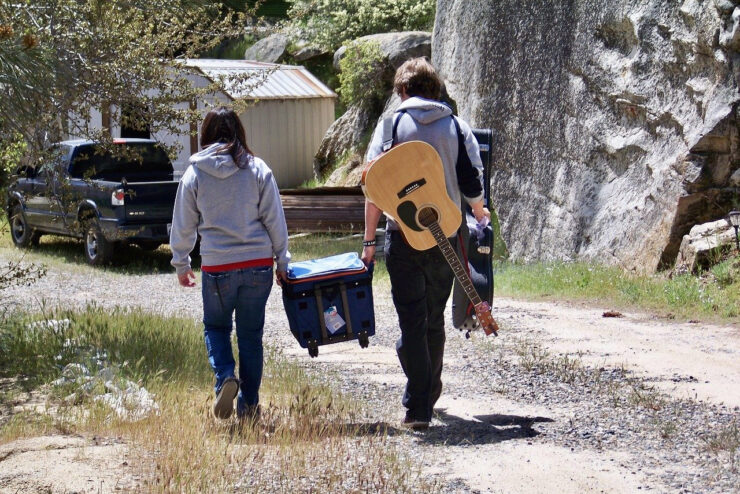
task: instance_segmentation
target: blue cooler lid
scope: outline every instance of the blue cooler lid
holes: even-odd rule
[[[356,252],[351,252],[327,257],[310,260],[294,262],[288,264],[287,274],[290,281],[310,278],[314,278],[340,276],[349,272],[363,272],[367,269]]]

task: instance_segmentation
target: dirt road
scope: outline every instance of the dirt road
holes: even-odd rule
[[[469,341],[453,330],[449,330],[443,379],[445,386],[431,429],[425,433],[394,432],[391,440],[421,462],[426,473],[440,480],[442,492],[519,493],[562,492],[740,492],[740,450],[715,450],[706,446],[720,432],[731,438],[740,423],[740,324],[722,326],[659,319],[648,314],[623,312],[622,317],[602,317],[610,308],[560,302],[525,301],[497,298],[493,307],[503,331],[497,339],[475,334]],[[400,402],[404,381],[393,347],[399,332],[387,288],[375,289],[377,334],[363,351],[355,342],[322,347],[318,358],[310,359],[289,334],[278,288],[270,295],[266,336],[314,375],[341,376],[332,385],[364,399],[368,405],[367,420],[395,426],[402,417]],[[56,437],[18,441],[0,446],[0,492],[114,492],[116,487],[130,485],[124,445]],[[47,306],[70,301],[81,305],[92,298],[107,305],[131,305],[200,318],[200,291],[179,289],[172,274],[129,276],[121,274],[56,268],[37,284],[9,291],[10,302],[31,306],[45,302]],[[100,300],[99,293],[110,293],[110,299]],[[65,475],[48,477],[58,470]]]

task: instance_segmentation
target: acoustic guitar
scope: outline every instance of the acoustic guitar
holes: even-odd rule
[[[486,335],[498,334],[498,326],[491,314],[490,305],[480,299],[469,276],[448,240],[460,227],[462,218],[460,209],[450,198],[446,190],[443,166],[439,155],[431,145],[421,141],[409,141],[395,146],[367,165],[362,176],[361,184],[365,197],[397,222],[405,239],[411,247],[417,250],[426,250],[436,246],[440,248],[461,286],[473,305],[478,320]]]

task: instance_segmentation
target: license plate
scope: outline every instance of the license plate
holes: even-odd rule
[[[171,235],[172,224],[170,223],[168,223],[167,226],[167,234],[168,236]]]

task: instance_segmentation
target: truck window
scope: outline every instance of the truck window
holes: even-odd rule
[[[112,153],[94,144],[81,146],[75,150],[70,166],[70,175],[75,178],[85,178],[112,181],[120,181],[125,178],[128,182],[172,180],[173,167],[165,151],[160,147],[151,143],[128,143],[116,145],[127,147]]]
[[[44,164],[35,169],[32,174],[38,178],[45,180],[54,178],[59,179],[64,177],[67,172],[67,157],[68,159],[70,149],[64,145],[56,144],[45,151],[46,160]]]

